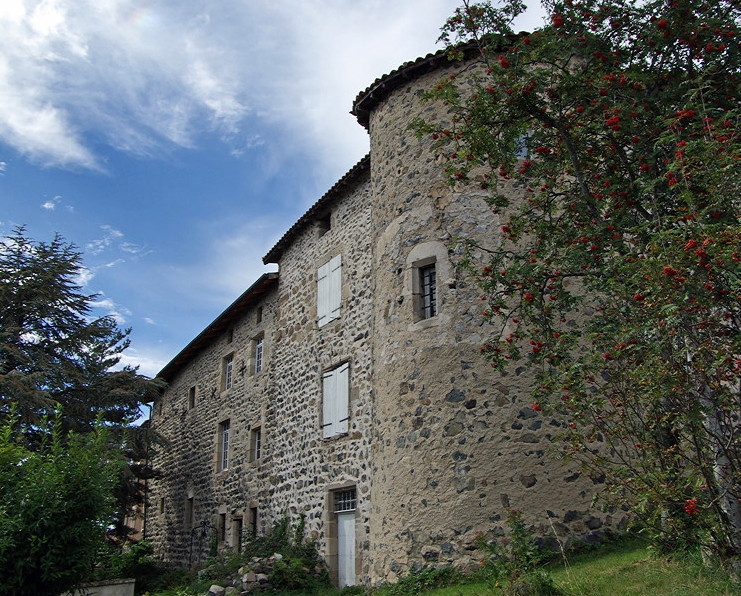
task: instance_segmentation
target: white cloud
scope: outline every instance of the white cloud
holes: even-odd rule
[[[367,151],[367,135],[348,113],[356,94],[382,75],[415,58],[437,49],[436,40],[441,25],[459,4],[460,0],[368,0],[325,0],[303,3],[292,0],[215,1],[171,0],[144,3],[127,0],[3,0],[0,15],[0,137],[34,161],[49,165],[103,169],[103,162],[92,148],[92,138],[121,150],[148,157],[175,146],[193,147],[200,132],[219,132],[236,158],[264,143],[280,155],[293,151],[309,151],[339,174]],[[253,134],[255,119],[279,131],[266,139]]]
[[[123,0],[3,0],[0,17],[0,137],[35,162],[47,165],[101,169],[100,161],[91,148],[90,133],[115,147],[147,155],[169,144],[191,146],[192,136],[207,127],[232,133],[246,109],[239,98],[236,79],[222,60],[224,44],[216,31],[208,31],[208,19],[198,19],[200,7],[171,2],[141,4]]]
[[[126,324],[127,317],[129,317],[133,314],[126,308],[117,304],[111,299],[98,292],[96,299],[90,302],[91,307],[100,309],[106,311],[106,314],[114,319],[118,325]]]
[[[41,204],[41,208],[48,210],[54,210],[56,206],[60,201],[62,196],[58,195],[50,199],[46,200],[45,202]]]
[[[156,350],[146,349],[138,349],[133,346],[131,346],[120,354],[120,360],[116,368],[120,369],[125,366],[138,367],[139,373],[152,378],[167,364],[168,359]]]
[[[148,317],[145,317],[143,318],[144,322],[145,322],[150,325],[156,325],[155,321],[152,319]]]
[[[87,286],[92,279],[96,276],[94,271],[86,267],[81,267],[78,271],[77,276],[73,279],[74,283],[81,287]]]
[[[109,225],[104,225],[99,227],[104,231],[104,236],[101,238],[93,240],[86,244],[86,252],[92,255],[98,255],[106,249],[113,243],[120,239],[125,235],[120,231],[115,229]]]
[[[7,169],[7,162],[3,161],[0,161],[0,175],[4,175]]]
[[[139,246],[133,243],[127,242],[123,242],[119,244],[119,249],[125,252],[130,254],[135,255],[142,253],[143,249]]]

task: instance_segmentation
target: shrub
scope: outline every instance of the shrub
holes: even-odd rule
[[[484,574],[489,576],[497,587],[501,587],[502,593],[508,596],[558,596],[563,593],[553,582],[550,576],[542,569],[542,565],[551,557],[552,553],[545,551],[538,546],[535,538],[522,519],[522,511],[509,509],[507,523],[510,529],[509,540],[505,547],[490,544],[481,539],[480,546],[491,553],[484,570]]]
[[[49,429],[48,440],[42,443],[38,452],[29,451],[12,430],[13,421],[9,420],[0,427],[0,591],[18,596],[43,594],[51,596],[65,592],[89,575],[103,541],[104,531],[113,520],[112,487],[119,468],[117,456],[109,451],[107,437],[102,426],[85,436],[62,433],[59,422]]]
[[[98,580],[125,578],[136,578],[136,593],[140,594],[168,587],[185,580],[186,570],[169,567],[158,561],[152,556],[153,548],[148,542],[142,541],[123,548],[114,548],[101,557],[94,578]]]
[[[456,569],[450,566],[435,567],[433,566],[428,566],[416,571],[411,571],[408,575],[400,577],[396,584],[388,586],[388,594],[391,596],[415,596],[431,589],[445,587],[452,585],[461,581],[461,573]]]

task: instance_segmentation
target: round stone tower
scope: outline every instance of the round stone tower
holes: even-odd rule
[[[474,238],[491,246],[501,225],[476,187],[451,188],[444,177],[445,156],[433,150],[431,137],[419,139],[408,126],[416,116],[443,124],[449,116],[441,105],[422,101],[422,94],[443,77],[460,73],[463,66],[440,53],[409,63],[380,79],[357,97],[353,112],[370,133],[373,260],[375,283],[373,352],[375,393],[369,555],[365,571],[372,581],[388,580],[427,563],[473,565],[485,555],[476,549],[476,538],[483,534],[490,538],[504,535],[508,507],[525,511],[525,520],[544,536],[586,535],[612,520],[597,517],[589,507],[596,481],[564,468],[549,452],[553,427],[531,408],[529,375],[521,369],[497,373],[477,354],[491,330],[483,321],[480,296],[474,285],[456,270],[455,238]]]

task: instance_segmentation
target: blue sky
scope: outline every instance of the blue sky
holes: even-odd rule
[[[356,94],[386,72],[435,49],[439,28],[460,2],[454,0],[4,0],[0,1],[0,201],[0,236],[23,224],[33,239],[50,240],[56,231],[83,250],[86,269],[80,281],[88,293],[98,293],[96,315],[113,314],[123,327],[132,327],[132,344],[122,359],[151,377],[263,272],[262,257],[304,211],[369,150],[366,131],[348,114]],[[521,29],[531,29],[541,22],[537,14],[519,23]]]

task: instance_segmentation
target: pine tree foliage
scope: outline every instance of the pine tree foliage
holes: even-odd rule
[[[139,427],[132,425],[141,415],[140,406],[153,400],[162,385],[141,375],[132,367],[117,367],[122,353],[129,345],[129,330],[120,329],[113,317],[92,317],[96,296],[84,294],[78,281],[84,272],[81,252],[58,235],[50,242],[37,242],[28,238],[22,227],[0,242],[0,423],[12,418],[14,426],[25,438],[26,447],[38,451],[47,439],[43,420],[53,417],[58,420],[61,433],[89,434],[98,423],[107,426],[109,440],[115,444],[121,458],[129,464],[122,467],[114,490],[117,503],[117,514],[109,530],[110,537],[125,539],[129,532],[124,520],[135,506],[143,504],[144,496],[141,481],[152,477],[154,473],[149,464],[149,450],[158,440],[146,425]]]
[[[105,424],[126,426],[139,417],[139,405],[153,399],[156,385],[130,367],[112,370],[129,344],[129,330],[121,330],[111,316],[93,318],[91,312],[96,296],[83,294],[77,281],[83,269],[80,251],[57,235],[51,242],[35,242],[27,238],[23,229],[19,229],[0,244],[0,416],[5,417],[13,406],[20,415],[25,428],[30,434],[42,418],[61,410],[64,429],[85,432],[90,430],[99,417]]]

